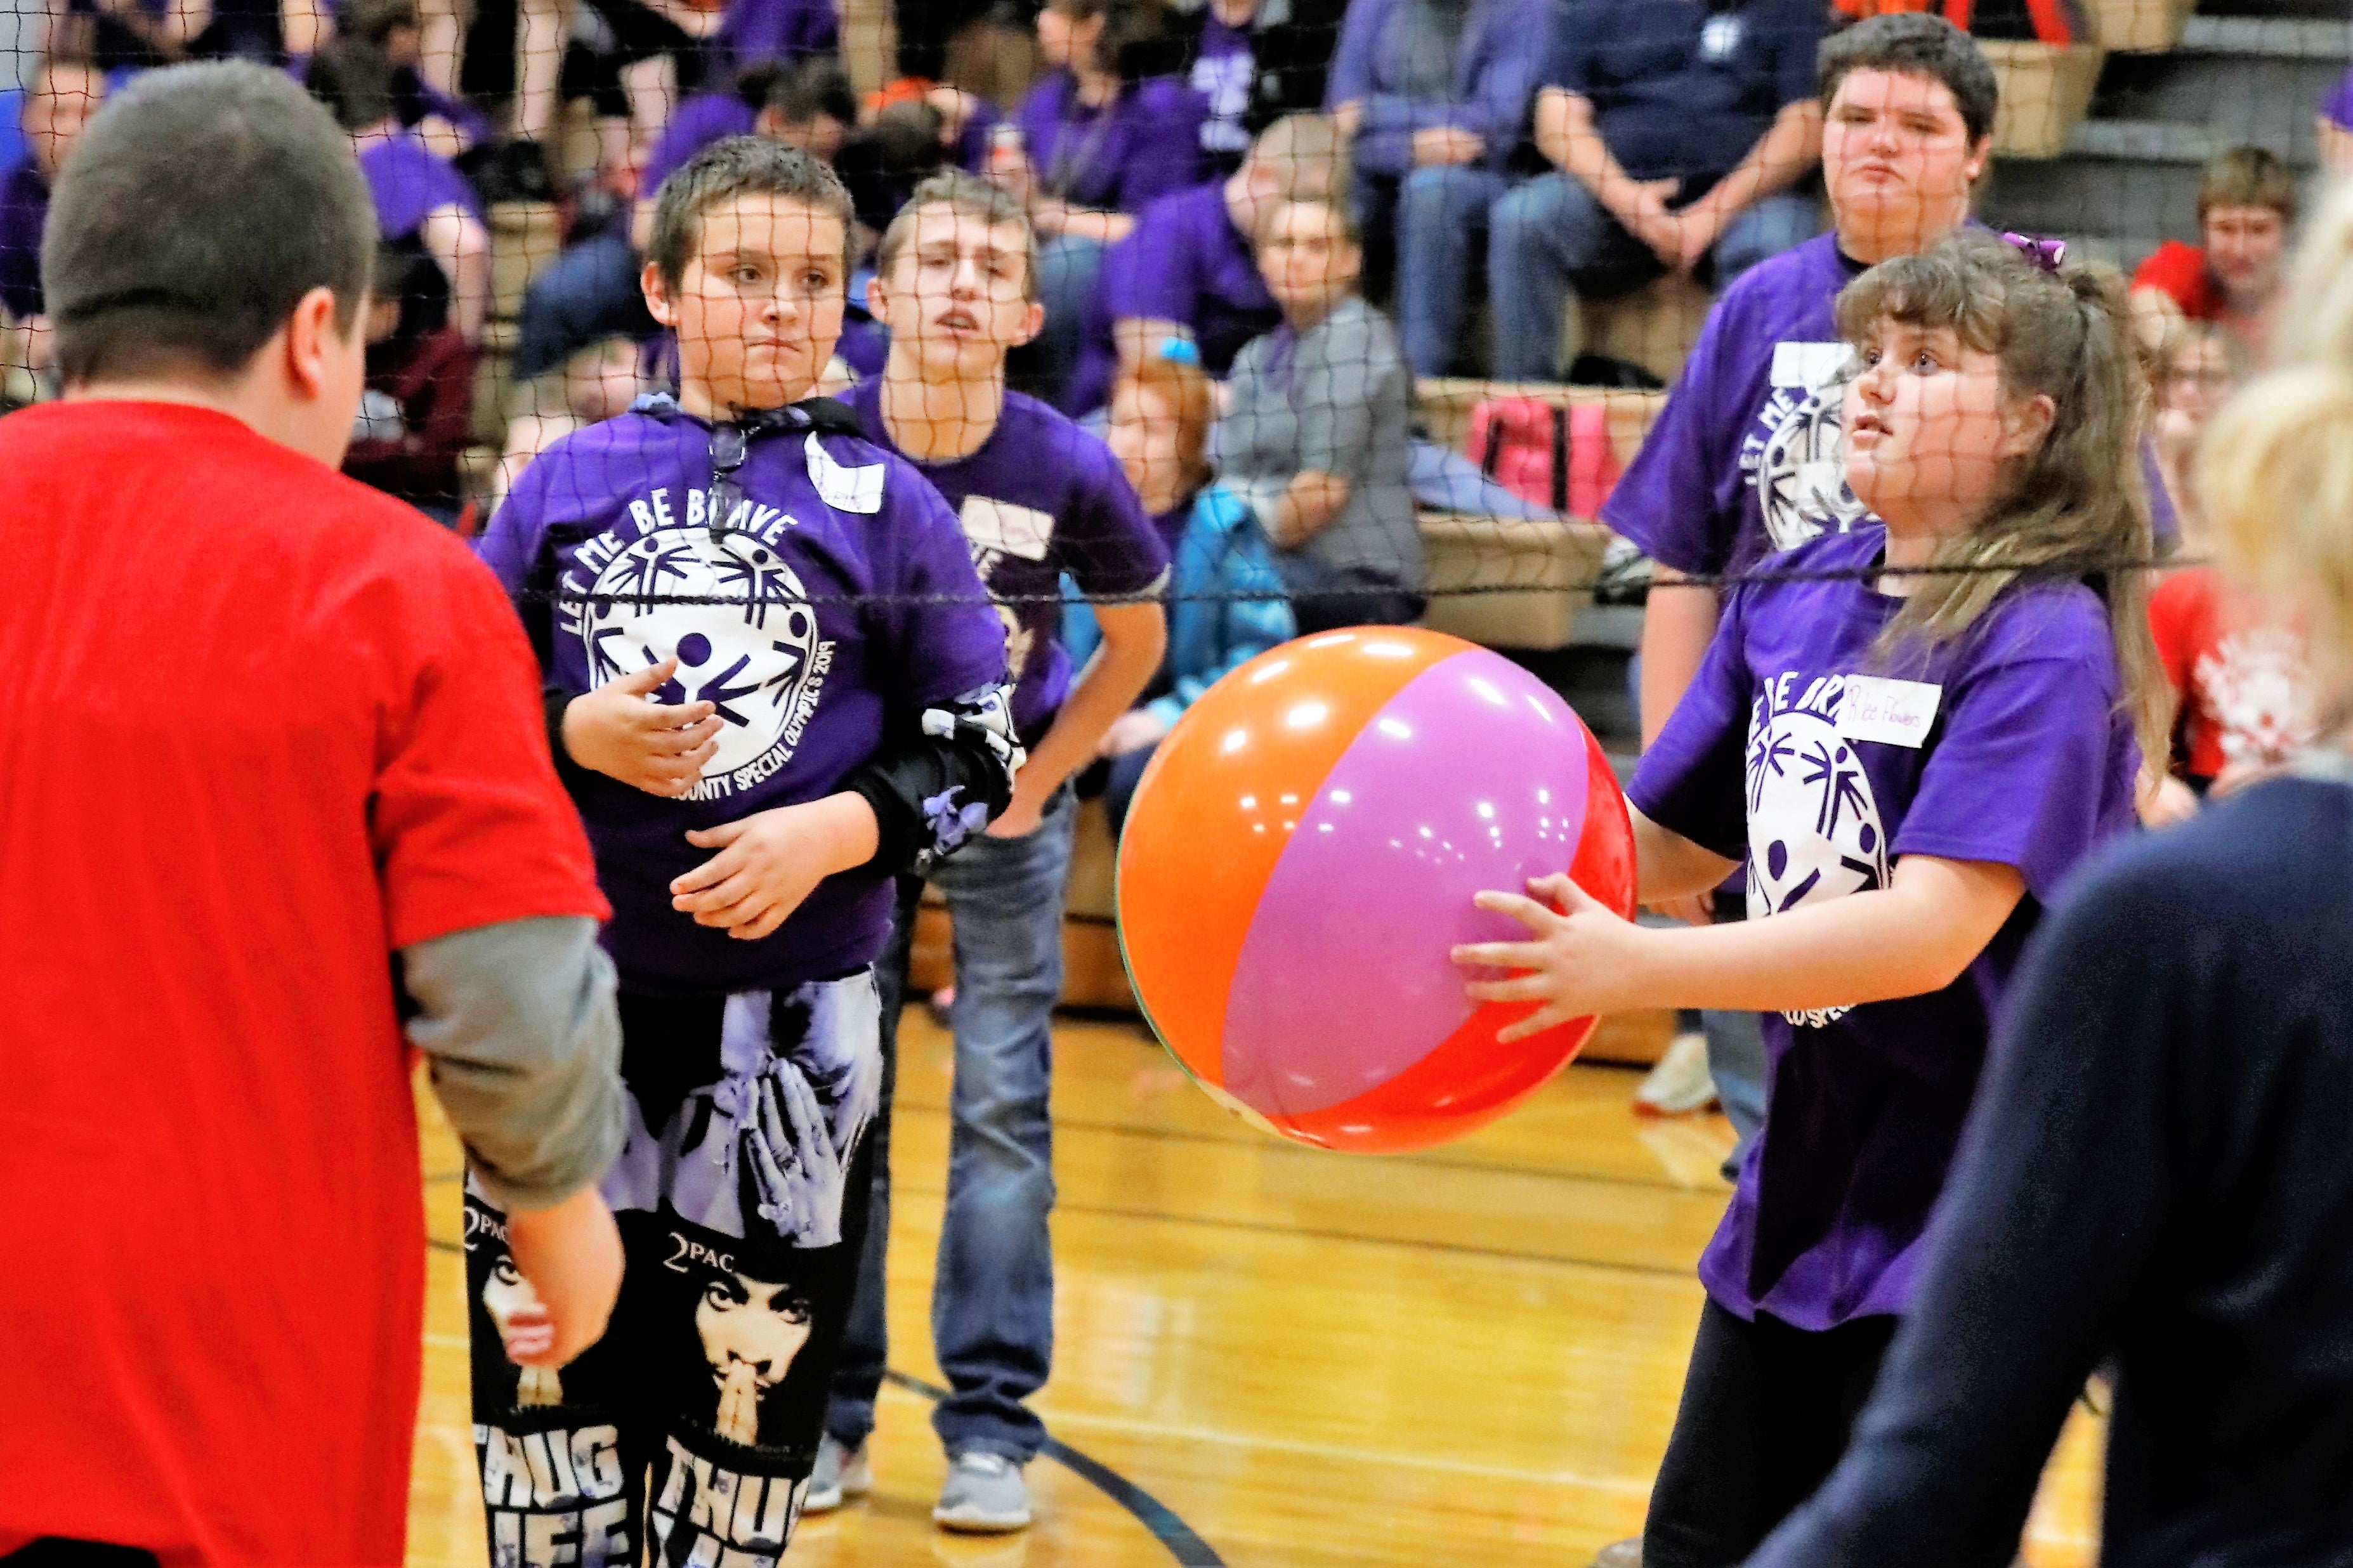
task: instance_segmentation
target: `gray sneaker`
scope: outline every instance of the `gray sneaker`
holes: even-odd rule
[[[872,1478],[865,1444],[849,1450],[829,1434],[822,1436],[801,1510],[807,1516],[837,1510],[847,1500],[863,1497],[871,1490]]]
[[[1026,1529],[1032,1521],[1029,1496],[1021,1468],[1004,1456],[982,1450],[970,1450],[951,1457],[950,1469],[933,1515],[935,1523],[948,1531],[974,1533],[1004,1533]]]
[[[1641,1539],[1638,1537],[1614,1542],[1603,1548],[1590,1564],[1590,1568],[1641,1568]]]

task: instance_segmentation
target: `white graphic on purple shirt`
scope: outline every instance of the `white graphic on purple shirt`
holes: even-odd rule
[[[1791,550],[1828,531],[1847,532],[1872,515],[1846,485],[1843,468],[1842,435],[1843,368],[1849,357],[1844,344],[1785,342],[1775,346],[1771,393],[1743,446],[1740,465],[1757,495],[1762,519],[1773,551]]]
[[[1749,837],[1748,908],[1751,919],[1762,919],[1799,905],[1886,887],[1890,877],[1883,816],[1854,742],[1835,732],[1843,677],[1816,677],[1792,700],[1797,676],[1792,672],[1761,683],[1752,706],[1746,765]],[[1835,1008],[1784,1014],[1792,1025],[1820,1026],[1849,1010]]]

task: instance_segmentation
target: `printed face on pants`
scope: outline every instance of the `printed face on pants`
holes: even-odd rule
[[[879,1008],[869,973],[794,989],[664,1004],[624,998],[628,1049],[686,1068],[665,1099],[631,1096],[629,1140],[601,1187],[620,1227],[627,1260],[621,1300],[605,1339],[557,1374],[516,1367],[503,1357],[502,1333],[534,1297],[508,1256],[504,1217],[470,1177],[465,1207],[475,1405],[492,1563],[499,1568],[658,1563],[668,1568],[744,1568],[777,1562],[790,1535],[817,1447],[863,1231],[866,1131],[880,1101]]]

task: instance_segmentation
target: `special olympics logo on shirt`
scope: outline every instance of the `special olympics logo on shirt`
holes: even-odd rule
[[[1839,677],[1817,677],[1793,702],[1787,692],[1801,678],[1792,674],[1764,682],[1752,709],[1746,763],[1749,833],[1748,907],[1751,919],[1765,918],[1800,904],[1885,887],[1889,879],[1885,831],[1869,777],[1852,742],[1836,732],[1836,716],[1844,681]],[[1848,1011],[1842,1007],[1784,1015],[1794,1025],[1819,1026]]]
[[[802,584],[772,546],[756,534],[733,530],[715,540],[700,525],[652,530],[616,547],[574,609],[576,631],[587,652],[592,683],[600,685],[676,657],[680,668],[655,696],[662,703],[712,702],[723,723],[717,749],[691,798],[705,798],[754,784],[787,762],[820,690],[832,647],[819,638],[818,619]]]
[[[1771,375],[1772,392],[1743,447],[1740,464],[1757,494],[1762,519],[1773,551],[1788,551],[1830,531],[1847,532],[1871,514],[1847,486],[1843,468],[1841,373],[1852,356],[1843,343],[1784,342],[1776,345]]]

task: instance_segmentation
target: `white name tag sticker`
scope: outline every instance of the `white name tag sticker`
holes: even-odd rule
[[[1940,685],[1852,674],[1846,679],[1835,728],[1838,734],[1845,738],[1917,749],[1923,744],[1934,722],[1941,697]]]
[[[1781,341],[1775,345],[1770,370],[1770,381],[1773,387],[1813,390],[1831,383],[1843,368],[1851,351],[1843,342]]]

